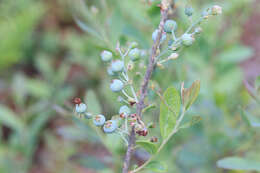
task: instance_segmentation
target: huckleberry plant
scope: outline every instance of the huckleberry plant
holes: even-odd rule
[[[110,89],[118,95],[118,102],[122,105],[118,111],[119,116],[115,116],[110,120],[106,120],[105,116],[100,114],[94,115],[88,111],[87,105],[78,98],[74,99],[75,107],[75,111],[78,116],[82,118],[92,119],[93,124],[101,128],[106,134],[114,133],[118,134],[127,146],[126,154],[123,166],[123,173],[129,173],[131,154],[136,147],[142,147],[148,151],[151,155],[149,159],[143,164],[133,169],[130,173],[138,172],[144,169],[151,169],[156,172],[157,168],[164,171],[164,165],[158,166],[161,162],[156,162],[156,156],[162,149],[172,136],[177,133],[180,129],[189,127],[200,120],[200,117],[192,116],[191,121],[186,124],[182,122],[186,112],[193,103],[198,95],[200,88],[200,83],[197,79],[189,88],[185,88],[182,82],[180,94],[174,87],[169,87],[162,96],[154,86],[148,86],[152,73],[157,66],[164,67],[163,64],[178,57],[182,47],[190,47],[195,41],[196,36],[202,32],[200,24],[211,16],[221,14],[222,10],[220,6],[216,5],[204,10],[199,18],[195,21],[191,18],[194,13],[193,7],[187,5],[184,10],[187,17],[192,21],[191,24],[183,34],[177,35],[178,25],[173,19],[168,19],[168,12],[171,8],[170,1],[166,0],[162,0],[160,7],[161,9],[161,18],[159,26],[152,34],[153,45],[147,65],[143,65],[144,57],[141,49],[138,48],[138,44],[134,42],[123,48],[118,42],[114,53],[108,50],[102,51],[100,55],[102,60],[107,66],[107,74],[112,77],[110,85]],[[160,118],[159,116],[160,126],[161,138],[151,135],[150,139],[145,139],[149,132],[149,128],[155,128],[154,123],[147,123],[143,121],[142,114],[153,105],[146,104],[145,99],[148,89],[154,90],[157,94],[161,101],[160,110]],[[136,89],[133,84],[137,85],[137,81],[132,78],[135,74],[139,74],[143,68],[145,71],[142,83],[140,91],[136,92]],[[164,43],[168,40],[168,43]]]

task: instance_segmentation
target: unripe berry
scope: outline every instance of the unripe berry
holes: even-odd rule
[[[106,62],[111,60],[112,58],[112,53],[109,51],[104,50],[101,54],[101,59]]]
[[[177,23],[173,20],[167,20],[164,25],[164,31],[168,33],[171,33],[172,31],[176,31],[177,27]]]
[[[96,115],[95,117],[94,115],[93,122],[96,126],[102,126],[105,122],[105,117],[102,115]]]
[[[84,117],[87,119],[91,119],[92,118],[92,114],[88,112],[86,112],[85,114],[84,112]]]
[[[136,42],[132,42],[130,45],[131,48],[134,48],[138,46],[138,43]]]
[[[185,9],[185,14],[188,16],[192,16],[192,15],[194,11],[192,7],[190,6],[186,6]]]
[[[114,60],[116,61],[112,61],[111,66],[112,71],[115,72],[119,72],[123,70],[124,66],[124,62],[120,60]]]
[[[112,133],[118,128],[117,121],[115,120],[108,120],[110,121],[106,121],[103,127],[104,132],[107,133]]]
[[[172,60],[177,59],[179,55],[178,53],[171,53],[171,54],[168,58]]]
[[[118,79],[116,79],[112,80],[112,82],[110,84],[110,89],[114,92],[118,92],[122,90],[124,86],[123,82],[122,81]]]
[[[159,31],[158,30],[157,28],[152,34],[152,40],[155,41],[157,37]],[[163,31],[162,36],[160,42],[160,43],[164,42],[166,38],[166,35]]]
[[[213,15],[217,15],[222,14],[222,7],[218,6],[219,5],[214,5],[211,9],[211,14]]]
[[[210,16],[209,15],[208,10],[204,10],[201,15],[202,15],[203,18],[206,19]]]
[[[197,34],[200,34],[202,32],[202,28],[200,27],[196,27],[194,31],[196,35]]]
[[[107,69],[107,71],[108,75],[112,76],[116,75],[115,74],[112,69],[110,65]]]
[[[126,116],[128,116],[131,112],[131,111],[128,106],[124,105],[125,106],[121,106],[119,110],[119,113],[120,115],[123,114]]]
[[[130,59],[133,61],[135,61],[139,59],[140,57],[140,50],[137,48],[133,48],[135,49],[130,50],[128,56],[129,54]]]
[[[192,45],[192,44],[194,40],[194,39],[191,34],[183,34],[182,38],[181,36],[182,42],[182,44],[186,46],[188,46]]]
[[[75,111],[79,114],[84,113],[85,112],[87,108],[86,104],[82,103],[78,104],[76,104],[76,106]]]

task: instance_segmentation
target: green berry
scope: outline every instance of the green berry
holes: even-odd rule
[[[104,50],[101,54],[101,59],[106,62],[111,60],[112,58],[112,53],[109,51]]]
[[[91,119],[92,118],[92,114],[88,112],[86,112],[85,111],[84,116],[86,119]]]
[[[152,34],[152,40],[155,41],[157,37],[159,31],[158,30],[157,28]],[[164,42],[166,39],[166,34],[164,33],[162,33],[162,37],[161,38],[160,43]]]
[[[124,62],[120,60],[116,60],[111,63],[111,68],[113,72],[119,72],[123,71],[124,67]]]
[[[111,66],[110,65],[107,69],[107,71],[108,75],[113,76],[116,74],[114,73]]]
[[[133,48],[135,49],[130,50],[128,56],[129,54],[130,59],[133,61],[135,61],[139,59],[140,57],[140,50],[137,48]]]
[[[181,36],[182,42],[182,44],[186,46],[188,46],[192,45],[192,44],[194,41],[194,39],[191,34],[183,34],[182,38]]]
[[[117,121],[115,120],[109,120],[107,121],[106,121],[103,127],[104,132],[107,133],[112,133],[118,128]]]
[[[101,115],[98,115],[94,116],[93,121],[93,123],[97,126],[102,126],[105,122],[105,117],[104,116],[100,114]]]
[[[131,48],[134,48],[138,46],[138,43],[136,42],[132,42],[130,45]]]
[[[185,14],[188,16],[192,16],[192,15],[194,11],[192,7],[190,6],[186,6],[185,9]]]
[[[164,25],[164,31],[167,33],[171,33],[172,31],[176,31],[177,27],[177,23],[173,20],[167,20]]]
[[[110,84],[110,89],[114,92],[118,92],[122,90],[124,86],[123,82],[122,81],[118,79],[116,79],[112,80],[112,82]]]
[[[87,108],[86,104],[82,103],[78,104],[76,104],[76,106],[75,111],[79,114],[84,113],[85,112]]]
[[[200,27],[196,27],[194,30],[195,34],[200,34],[202,32],[202,28]]]
[[[214,5],[211,9],[211,14],[213,15],[217,15],[222,14],[222,7],[218,6],[219,5]]]
[[[131,112],[131,111],[128,106],[124,105],[125,106],[121,106],[119,110],[119,113],[120,115],[123,114],[126,116],[128,116]]]

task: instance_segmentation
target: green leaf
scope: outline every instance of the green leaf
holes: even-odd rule
[[[250,122],[246,114],[245,110],[243,110],[240,106],[240,111],[241,119],[244,121],[242,122],[246,122],[244,123],[248,126],[247,127],[251,128],[252,127]]]
[[[165,163],[156,161],[151,161],[145,168],[155,172],[159,172],[162,173],[167,171],[167,165]]]
[[[180,96],[178,92],[174,87],[170,87],[165,91],[163,96],[164,100],[161,101],[160,110],[160,128],[161,134],[164,139],[171,133],[175,125],[177,117],[178,117],[180,110]]]
[[[91,90],[87,92],[86,97],[87,111],[93,113],[93,114],[97,114],[101,113],[101,108],[96,96],[96,95],[93,90]]]
[[[241,118],[246,124],[249,128],[255,128],[260,127],[260,122],[259,118],[258,118],[255,116],[254,116],[248,112],[244,110],[241,108],[240,107],[240,112]]]
[[[13,112],[8,108],[2,105],[0,105],[0,123],[5,125],[17,131],[21,131],[25,127],[23,121]]]
[[[202,120],[202,117],[200,116],[193,116],[189,122],[184,124],[184,125],[181,126],[181,128],[188,128],[198,123]]]
[[[189,88],[185,89],[184,86],[184,82],[182,85],[181,96],[182,94],[182,102],[185,107],[185,108],[187,111],[189,107],[193,104],[197,97],[199,93],[200,89],[200,82],[199,80],[195,80],[197,81],[193,82],[192,86]]]
[[[136,144],[142,147],[148,152],[151,154],[155,154],[157,152],[157,148],[156,144],[153,143],[149,141],[143,140],[139,140],[135,142],[137,143]]]
[[[26,85],[28,92],[32,95],[39,98],[46,98],[50,96],[51,96],[51,90],[52,92],[50,85],[46,82],[42,80],[34,79],[28,79]]]
[[[245,60],[249,58],[253,55],[253,49],[249,47],[239,45],[232,47],[232,48],[225,51],[221,54],[220,53],[219,61],[223,63],[238,63]]]
[[[102,170],[108,168],[106,164],[100,160],[95,156],[83,154],[81,155],[76,155],[73,157],[72,158],[75,162],[82,166],[86,168],[88,168],[96,170]]]
[[[224,75],[219,75],[217,79],[215,80],[214,85],[214,90],[218,93],[223,93],[227,94],[234,93],[238,88],[239,90],[239,86],[241,86],[242,80],[241,75],[242,77],[242,72],[240,68],[236,67],[235,68],[231,68],[226,71],[222,74]]]
[[[221,168],[235,170],[253,171],[260,171],[260,161],[252,160],[246,158],[236,157],[229,157],[222,159],[217,162],[217,166]]]
[[[102,38],[95,28],[93,28],[86,23],[80,20],[78,17],[74,16],[74,19],[76,23],[83,31],[87,32],[93,36],[99,38],[97,39],[103,40]]]

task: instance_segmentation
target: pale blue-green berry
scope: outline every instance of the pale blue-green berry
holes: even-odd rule
[[[111,60],[112,58],[112,53],[109,51],[104,50],[101,54],[101,59],[106,62]]]
[[[206,10],[204,10],[201,14],[202,17],[204,18],[208,18],[209,14],[210,13]]]
[[[84,116],[86,119],[91,119],[92,118],[92,114],[88,112],[86,112],[85,111]]]
[[[122,90],[124,86],[123,82],[122,81],[118,79],[116,79],[112,80],[112,82],[110,84],[110,89],[114,92],[118,92]]]
[[[132,42],[130,45],[131,48],[134,48],[138,46],[138,43],[136,42]]]
[[[76,113],[80,114],[85,112],[87,109],[87,108],[86,104],[82,103],[78,104],[76,104],[76,108],[75,109]]]
[[[194,39],[191,34],[183,34],[181,38],[182,42],[183,45],[188,46],[192,45],[192,44],[194,40]]]
[[[196,27],[194,30],[195,34],[200,34],[202,32],[202,28],[200,27]]]
[[[214,15],[222,14],[222,7],[218,6],[219,5],[214,5],[211,9],[211,14]]]
[[[130,50],[128,56],[129,54],[130,59],[133,61],[135,61],[139,59],[140,57],[140,50],[137,48],[133,48],[135,49]]]
[[[97,115],[93,117],[93,123],[97,126],[101,126],[105,123],[105,119],[104,115],[100,115],[102,114],[98,115]]]
[[[114,73],[111,66],[110,65],[107,69],[107,71],[108,75],[113,76],[116,74]]]
[[[164,31],[168,33],[171,33],[172,31],[176,31],[177,27],[177,23],[173,20],[167,20],[164,25]]]
[[[119,113],[120,115],[123,114],[126,116],[128,116],[131,112],[130,108],[128,106],[124,105],[125,106],[121,106],[119,110]]]
[[[115,120],[109,120],[107,121],[106,121],[103,127],[104,132],[107,133],[113,133],[118,127],[117,121]]]
[[[185,14],[188,16],[192,16],[192,15],[194,11],[192,7],[190,6],[186,6],[185,9]]]
[[[159,31],[157,28],[152,34],[152,40],[155,41],[157,37]],[[164,42],[166,38],[166,35],[163,31],[162,36],[160,42],[161,43],[163,43]]]
[[[124,62],[120,60],[114,60],[116,61],[112,61],[111,66],[112,71],[114,72],[118,72],[123,71],[124,67]]]

